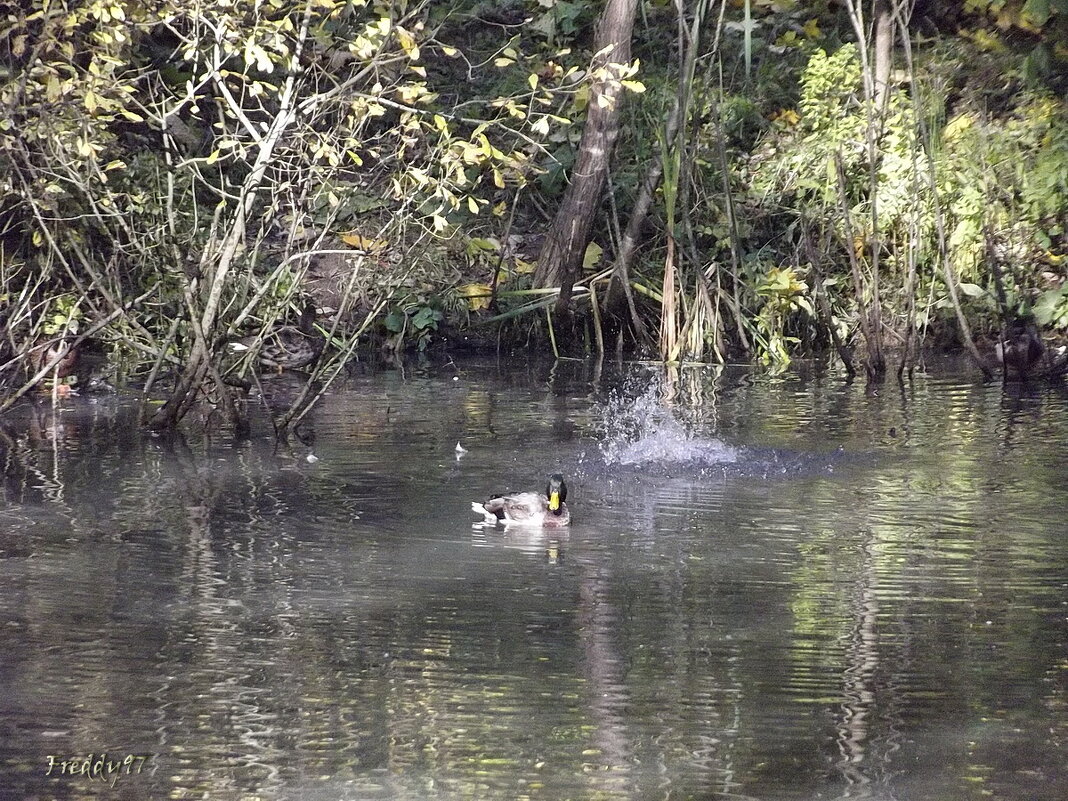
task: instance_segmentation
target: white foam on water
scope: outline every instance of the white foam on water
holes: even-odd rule
[[[663,387],[659,381],[655,381],[636,399],[625,392],[613,397],[605,406],[601,428],[603,439],[599,446],[606,465],[649,466],[685,463],[707,466],[735,462],[738,458],[738,450],[713,437],[702,436],[681,421],[665,401]]]

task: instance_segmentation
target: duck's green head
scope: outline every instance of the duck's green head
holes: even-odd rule
[[[548,509],[558,516],[562,511],[562,505],[566,499],[567,488],[562,475],[558,473],[550,476],[546,491],[546,495],[548,499]]]

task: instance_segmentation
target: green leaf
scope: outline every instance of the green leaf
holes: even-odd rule
[[[465,247],[467,255],[472,256],[476,256],[482,253],[497,253],[500,249],[500,245],[497,240],[490,238],[485,238],[473,237],[468,240]]]
[[[1061,318],[1068,317],[1068,284],[1060,288],[1044,291],[1034,303],[1032,310],[1036,320],[1041,326],[1058,325]]]
[[[595,269],[601,260],[603,253],[603,248],[597,243],[591,241],[587,246],[584,256],[582,266],[584,271],[591,271]]]
[[[443,317],[442,313],[425,305],[413,316],[412,321],[413,326],[418,330],[433,329],[437,329],[437,324]]]
[[[1048,21],[1051,12],[1050,5],[1050,0],[1027,0],[1022,10],[1022,14],[1040,28]]]

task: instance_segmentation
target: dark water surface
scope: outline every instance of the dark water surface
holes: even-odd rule
[[[15,799],[636,799],[1018,799],[1068,799],[1068,395],[1062,385],[1004,391],[961,378],[918,377],[903,389],[891,382],[874,395],[833,378],[759,378],[743,373],[686,372],[670,409],[643,390],[653,374],[571,364],[515,367],[473,363],[417,374],[355,377],[315,411],[301,441],[276,451],[260,418],[251,442],[205,439],[169,445],[141,436],[131,406],[117,399],[65,401],[60,410],[7,418],[0,433],[0,797]],[[538,488],[554,469],[567,473],[574,524],[565,533],[475,528],[469,504],[494,490]]]

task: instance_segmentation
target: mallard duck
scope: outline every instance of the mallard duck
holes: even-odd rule
[[[1007,328],[1005,339],[996,345],[997,360],[1017,376],[1024,378],[1035,367],[1045,354],[1046,350],[1033,319],[1028,317],[1015,319]]]
[[[315,328],[316,306],[309,300],[304,307],[297,325],[285,325],[277,326],[263,335],[258,352],[258,359],[262,368],[280,373],[288,369],[296,370],[308,366],[317,360],[324,346],[324,339]],[[250,336],[238,339],[230,343],[230,350],[237,352],[242,352],[255,347],[258,336]]]
[[[48,375],[54,374],[59,378],[66,378],[74,373],[79,354],[79,348],[72,337],[60,337],[47,341],[43,340],[36,345],[37,351],[32,355],[31,365],[34,372],[38,371],[49,364],[53,365]]]
[[[570,513],[565,503],[567,492],[567,488],[562,475],[558,473],[550,476],[544,495],[536,492],[510,493],[492,497],[484,503],[472,502],[472,511],[483,515],[487,524],[495,524],[502,521],[506,524],[516,524],[554,528],[567,526],[570,522]]]

